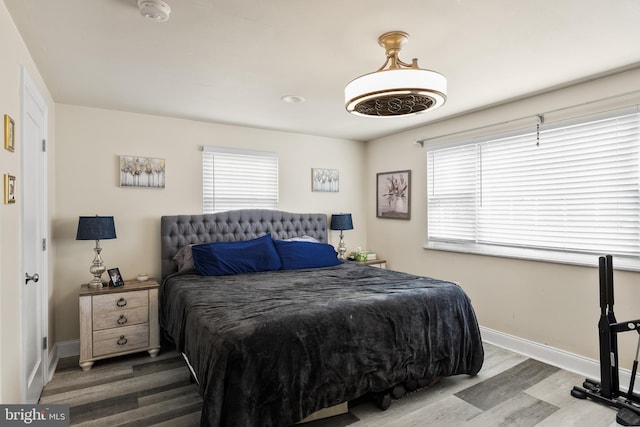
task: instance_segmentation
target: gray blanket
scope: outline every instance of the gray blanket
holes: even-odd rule
[[[160,294],[160,311],[161,325],[167,336],[189,359],[199,380],[204,403],[201,426],[282,426],[289,425],[320,409],[357,398],[371,392],[382,391],[406,381],[462,374],[476,375],[482,365],[484,356],[478,324],[469,299],[460,287],[453,283],[350,263],[334,267],[292,271],[278,271],[215,277],[203,277],[196,274],[173,275],[163,282]]]

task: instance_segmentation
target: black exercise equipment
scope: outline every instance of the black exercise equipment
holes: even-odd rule
[[[619,409],[616,419],[617,423],[626,426],[640,426],[640,397],[633,393],[633,389],[638,363],[638,353],[640,349],[640,320],[617,322],[614,313],[613,271],[612,256],[599,257],[600,300],[601,316],[598,324],[599,336],[601,381],[597,382],[587,378],[581,387],[575,385],[571,391],[571,395],[576,398],[585,399],[589,398],[597,402],[611,406]],[[621,391],[619,387],[618,356],[618,348],[617,333],[635,331],[639,333],[639,339],[628,392]]]

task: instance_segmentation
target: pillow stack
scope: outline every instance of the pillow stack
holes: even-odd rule
[[[310,268],[317,268],[337,265],[341,263],[333,246],[322,243],[315,243],[307,241],[294,241],[274,240],[275,247],[280,258],[282,270],[290,270]]]
[[[193,245],[188,245],[180,249],[174,257],[180,272],[195,269],[198,274],[208,276],[215,276],[277,270],[292,270],[333,266],[343,263],[337,258],[337,254],[332,245],[318,242],[311,237],[295,238],[284,240],[273,240],[270,233],[258,238],[245,241],[208,243]]]

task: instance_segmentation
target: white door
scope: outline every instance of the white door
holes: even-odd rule
[[[33,404],[37,403],[46,380],[48,363],[48,352],[45,340],[48,332],[48,282],[47,243],[46,239],[48,235],[47,216],[47,162],[46,151],[44,147],[47,134],[47,106],[26,69],[22,68],[23,81],[22,94],[23,108],[21,122],[22,181],[21,192],[17,196],[22,198],[22,256],[25,275],[22,287],[22,324],[24,364],[24,402]]]

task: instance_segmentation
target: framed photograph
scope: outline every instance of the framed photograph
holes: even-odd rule
[[[127,156],[120,156],[120,187],[127,187],[152,188],[165,188],[165,160],[160,158],[139,157]]]
[[[386,172],[377,174],[377,184],[376,191],[377,197],[376,201],[377,205],[377,217],[382,218],[410,220],[411,178],[411,170],[402,171]]]
[[[9,151],[13,152],[15,149],[15,124],[13,120],[10,116],[4,114],[4,148]]]
[[[339,192],[339,169],[332,169],[312,168],[312,191],[317,192]]]
[[[124,285],[124,281],[122,277],[118,268],[114,268],[106,270],[110,279],[109,281],[109,285],[115,287],[119,287]]]
[[[4,204],[11,204],[16,202],[16,177],[9,174],[4,174]]]

